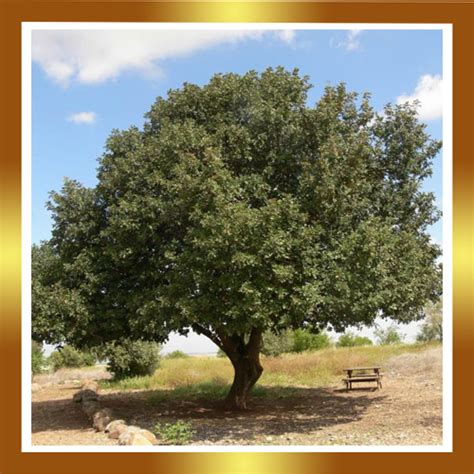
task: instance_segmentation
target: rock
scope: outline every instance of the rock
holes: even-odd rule
[[[73,396],[73,402],[80,403],[82,400],[82,391],[78,391],[80,392],[76,392]]]
[[[140,435],[145,437],[152,445],[157,445],[159,444],[157,439],[155,435],[151,432],[147,430],[143,429],[139,432]]]
[[[98,400],[98,396],[97,392],[94,391],[89,389],[84,389],[80,391],[82,401],[91,400]]]
[[[31,386],[31,390],[32,392],[36,392],[40,390],[41,390],[41,388],[40,384],[36,383],[32,383]]]
[[[82,409],[87,416],[92,418],[93,416],[96,412],[100,411],[101,407],[100,403],[97,401],[91,400],[87,400],[82,403]]]
[[[118,439],[122,433],[126,431],[127,430],[127,426],[124,420],[115,420],[111,422],[110,422],[105,429],[105,433],[107,433],[109,438],[114,439]]]
[[[148,438],[143,435],[139,433],[134,433],[132,436],[132,440],[131,444],[132,446],[141,445],[153,445],[153,444]]]
[[[93,426],[96,431],[104,431],[109,423],[111,422],[113,418],[113,414],[111,410],[107,408],[104,408],[93,414]]]
[[[119,445],[128,445],[132,446],[141,445],[149,445],[149,446],[153,445],[144,435],[138,432],[131,432],[127,430],[119,436]]]

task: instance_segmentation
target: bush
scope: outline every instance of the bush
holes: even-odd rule
[[[296,352],[311,351],[322,349],[331,346],[331,341],[328,335],[324,332],[316,334],[312,333],[307,330],[302,329],[298,329],[293,332],[293,339],[292,352]]]
[[[182,351],[178,350],[175,350],[175,351],[168,353],[165,357],[168,359],[172,359],[189,358],[190,356]]]
[[[373,343],[371,339],[367,337],[355,335],[349,332],[347,332],[340,336],[336,346],[341,347],[351,347],[368,345],[372,345]]]
[[[179,421],[175,423],[169,423],[164,425],[158,424],[155,425],[155,433],[163,439],[167,444],[176,445],[181,445],[186,444],[190,442],[195,433],[190,422]]]
[[[40,374],[45,364],[45,359],[43,353],[43,349],[42,344],[32,340],[31,353],[31,366],[32,374]]]
[[[264,332],[262,344],[261,353],[267,356],[278,356],[284,353],[292,352],[293,347],[293,335],[291,331],[287,330],[278,334],[268,331]]]
[[[109,344],[105,349],[105,353],[108,360],[107,370],[114,375],[115,379],[119,379],[138,376],[152,375],[159,366],[159,354],[160,348],[158,344],[153,342],[126,339]]]
[[[435,303],[429,303],[425,309],[425,320],[420,332],[416,337],[417,342],[426,342],[437,341],[441,342],[443,337],[442,306],[442,301],[439,301]]]
[[[396,326],[392,324],[388,328],[384,329],[376,329],[375,333],[376,335],[378,344],[381,345],[399,344],[399,343],[403,342],[403,336],[399,332]]]
[[[97,362],[95,356],[89,352],[83,352],[69,345],[66,345],[60,349],[53,352],[49,357],[48,361],[54,371],[64,367],[71,368],[76,368],[93,365]]]

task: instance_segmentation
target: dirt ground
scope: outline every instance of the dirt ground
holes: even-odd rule
[[[218,402],[205,400],[154,402],[151,390],[119,392],[111,390],[102,390],[100,398],[104,405],[113,409],[116,414],[130,423],[151,430],[157,422],[168,423],[183,420],[191,422],[196,433],[191,444],[196,445],[438,445],[442,443],[442,356],[440,348],[433,348],[420,353],[406,354],[395,357],[384,365],[383,389],[361,388],[346,392],[339,381],[327,388],[294,387],[291,396],[280,397],[281,390],[277,387],[270,389],[269,396],[252,398],[249,412],[235,413],[224,411]],[[109,440],[104,433],[95,433],[79,405],[72,402],[72,396],[80,387],[82,373],[76,373],[77,379],[65,382],[45,378],[35,381],[42,387],[32,393],[32,440],[34,445],[117,445],[116,440]],[[89,372],[87,376],[103,377],[103,372]]]

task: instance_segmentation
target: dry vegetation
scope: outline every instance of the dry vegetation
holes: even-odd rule
[[[249,413],[224,412],[219,401],[226,392],[232,377],[232,368],[226,359],[208,358],[164,359],[154,375],[117,382],[102,380],[102,396],[106,404],[130,423],[150,429],[157,423],[172,423],[182,420],[190,422],[197,432],[191,444],[218,445],[227,444],[328,445],[393,445],[441,444],[442,420],[441,345],[400,345],[396,346],[327,349],[312,353],[287,355],[263,360],[265,371],[259,384],[254,390]],[[71,382],[67,371],[63,371],[62,376],[66,383],[49,385],[33,394],[33,444],[111,444],[103,435],[92,432],[87,421],[70,400],[78,386],[77,381]],[[342,390],[341,371],[345,366],[383,365],[385,374],[383,390],[378,391],[368,387],[348,392]],[[105,373],[98,368],[93,372],[98,379]],[[75,371],[74,378],[80,380]]]

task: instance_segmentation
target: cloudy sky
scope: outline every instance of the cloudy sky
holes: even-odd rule
[[[371,92],[373,106],[380,111],[384,104],[420,100],[419,114],[433,138],[442,138],[442,32],[433,30],[244,30],[236,30],[141,30],[35,30],[32,34],[32,239],[34,243],[50,238],[51,220],[45,206],[49,191],[60,189],[64,175],[76,179],[88,186],[96,185],[97,158],[102,154],[105,141],[113,128],[121,129],[143,124],[143,116],[157,96],[165,96],[169,89],[180,87],[184,81],[204,85],[213,74],[229,72],[244,73],[251,69],[261,71],[270,66],[298,67],[301,73],[309,75],[314,86],[308,100],[311,106],[319,98],[325,85],[345,82],[350,90]],[[439,208],[442,200],[442,155],[435,159],[433,176],[425,183],[425,188],[435,193]],[[192,351],[208,350],[211,346],[200,339],[192,339]],[[440,221],[430,231],[435,242],[443,242]],[[172,338],[170,349],[180,347],[180,338]],[[405,332],[410,338],[414,330],[409,327]]]

